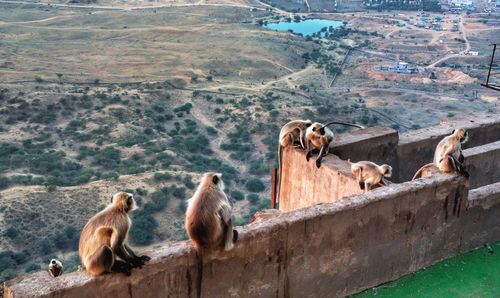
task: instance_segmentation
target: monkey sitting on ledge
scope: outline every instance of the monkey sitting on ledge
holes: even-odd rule
[[[147,256],[137,256],[126,243],[131,225],[130,212],[136,209],[135,200],[131,194],[123,192],[119,192],[112,197],[110,205],[90,219],[83,229],[80,237],[79,248],[79,253],[82,263],[82,268],[91,274],[95,276],[108,272],[120,272],[130,276],[132,268],[141,266],[151,259]]]

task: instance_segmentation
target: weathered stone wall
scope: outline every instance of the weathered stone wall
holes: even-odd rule
[[[443,174],[439,174],[434,177],[378,189],[368,193],[332,203],[323,204],[282,214],[275,218],[255,224],[239,227],[240,240],[232,251],[211,254],[204,257],[201,292],[202,297],[335,297],[349,295],[428,266],[438,261],[462,252],[468,239],[476,229],[463,233],[463,225],[467,217],[466,203],[468,191],[462,177]],[[141,269],[135,269],[130,277],[114,274],[93,278],[81,272],[67,274],[55,279],[43,272],[17,278],[6,283],[6,297],[192,297],[197,297],[199,274],[196,255],[188,242],[175,242],[148,253],[153,257],[152,262]],[[499,201],[487,198],[492,208],[500,208]],[[476,220],[486,223],[493,219],[482,216]],[[488,216],[499,217],[491,212]],[[485,235],[480,239],[490,239]]]
[[[467,251],[485,244],[495,242],[500,240],[500,182],[493,184],[487,185],[476,189],[470,190],[466,213],[467,217],[463,217],[464,239],[464,246],[463,250]]]
[[[500,182],[500,141],[499,141],[467,149],[463,152],[465,159],[465,165],[470,175],[470,179],[469,181],[471,189],[494,183]]]
[[[378,126],[359,130],[354,130],[350,132],[336,135],[331,148],[330,152],[344,160],[350,159],[354,162],[365,160],[373,161],[378,164],[382,164],[386,163],[391,165],[395,168],[397,168],[397,156],[396,151],[399,138],[397,131],[391,128]]]
[[[281,189],[279,193],[279,209],[282,211],[291,211],[320,203],[329,202],[333,202],[350,195],[362,193],[354,176],[350,171],[350,167],[347,162],[340,159],[334,155],[328,155],[323,160],[322,166],[318,169],[315,164],[316,156],[313,156],[309,162],[307,162],[303,150],[288,148],[284,151],[283,159]]]

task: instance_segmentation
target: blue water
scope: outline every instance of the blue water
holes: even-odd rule
[[[341,21],[337,21],[322,19],[306,19],[308,20],[303,20],[299,22],[287,22],[269,23],[263,27],[270,29],[281,31],[286,31],[291,30],[295,33],[300,33],[304,35],[304,36],[319,32],[322,28],[327,27],[327,28],[331,26],[334,28],[344,25]]]

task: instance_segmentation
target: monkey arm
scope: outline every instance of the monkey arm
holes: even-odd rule
[[[453,155],[457,150],[456,146],[448,145],[444,147],[440,157],[439,155],[440,160],[448,155]]]
[[[302,149],[306,149],[306,143],[307,141],[305,137],[305,132],[301,133],[300,134],[299,139],[300,137],[300,142]]]
[[[221,224],[223,232],[222,245],[226,251],[232,248],[235,236],[235,231],[233,231],[233,227],[231,213],[231,208],[229,204],[222,204],[221,208],[219,211],[219,216],[221,220]],[[236,233],[236,238],[237,236],[237,231]]]
[[[133,258],[128,252],[125,248],[124,243],[125,237],[121,236],[117,231],[114,231],[111,237],[111,248],[116,255],[128,263],[132,262]]]
[[[321,148],[317,159],[316,162],[317,169],[321,167],[322,158],[326,155],[328,151],[329,143],[327,142],[325,142]]]

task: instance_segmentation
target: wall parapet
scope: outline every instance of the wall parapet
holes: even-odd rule
[[[463,177],[444,174],[439,174],[430,178],[393,185],[331,203],[325,203],[281,214],[274,218],[257,223],[239,227],[240,237],[234,249],[228,252],[218,252],[204,256],[201,292],[203,297],[257,296],[268,297],[346,296],[402,276],[464,251],[466,239],[462,224],[469,217],[466,208],[468,193]],[[66,274],[54,279],[44,272],[19,277],[6,283],[5,297],[175,297],[196,297],[198,293],[197,283],[199,276],[196,254],[188,241],[167,244],[150,252],[152,261],[141,269],[135,269],[129,278],[119,274],[110,274],[95,278],[81,272]]]

